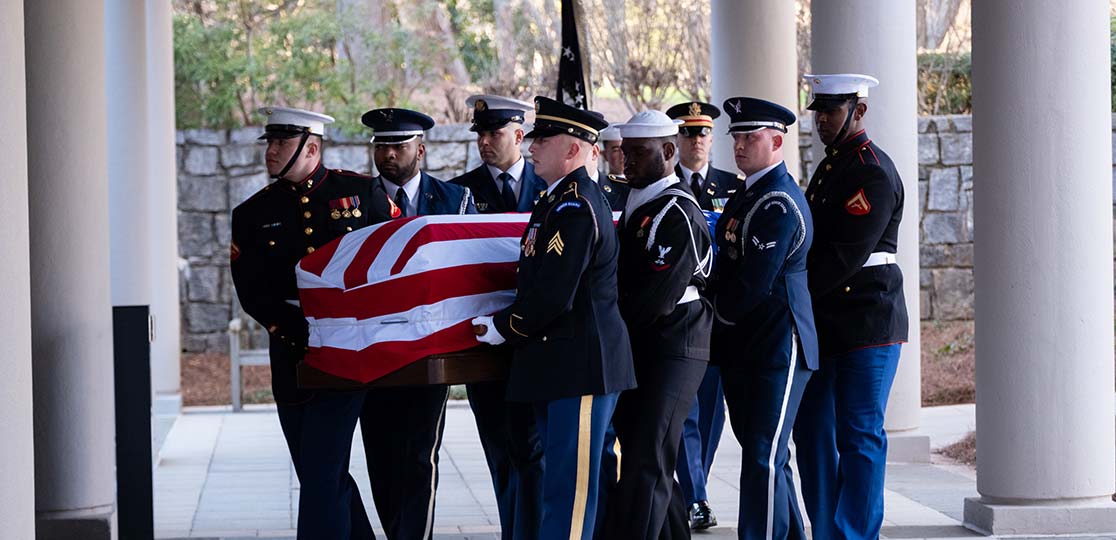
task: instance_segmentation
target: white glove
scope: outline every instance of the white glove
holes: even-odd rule
[[[484,316],[473,319],[471,322],[474,327],[474,331],[476,334],[476,339],[480,342],[492,345],[499,345],[505,342],[505,338],[497,331],[494,325],[492,316]]]

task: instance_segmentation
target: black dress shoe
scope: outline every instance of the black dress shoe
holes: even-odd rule
[[[692,530],[702,530],[717,526],[717,521],[715,516],[706,500],[702,500],[694,503],[691,507],[689,512],[690,524]]]

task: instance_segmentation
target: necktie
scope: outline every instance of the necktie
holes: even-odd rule
[[[397,190],[394,199],[395,204],[399,207],[402,213],[401,216],[406,217],[408,213],[409,198],[401,185]]]
[[[700,173],[694,172],[691,177],[691,188],[692,192],[695,197],[701,197],[703,189],[703,181]]]
[[[511,212],[516,210],[518,205],[517,201],[511,181],[512,176],[505,172],[502,172],[498,178],[503,182],[501,195],[505,211]]]

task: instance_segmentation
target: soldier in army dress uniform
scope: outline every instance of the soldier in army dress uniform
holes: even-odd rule
[[[600,117],[541,96],[535,98],[536,113],[531,150],[536,173],[548,183],[548,193],[534,208],[521,242],[516,298],[512,305],[492,315],[473,320],[479,341],[495,345],[507,342],[515,349],[508,384],[508,400],[533,403],[543,449],[542,516],[537,535],[541,539],[592,539],[594,531],[603,437],[620,392],[636,386],[627,331],[618,309],[616,277],[618,242],[610,209],[600,188],[590,180],[583,165],[606,122]]]
[[[840,75],[805,75],[815,97],[808,108],[814,111],[817,131],[826,148],[806,192],[818,233],[808,259],[809,285],[813,301],[822,366],[808,385],[794,433],[804,500],[816,540],[878,538],[883,519],[883,496],[887,443],[883,425],[888,396],[898,365],[901,344],[907,340],[908,320],[903,292],[903,277],[895,258],[904,201],[903,184],[890,157],[869,139],[864,128],[868,90],[879,82],[867,75],[846,74]]]
[[[266,163],[269,174],[277,180],[232,210],[231,273],[243,310],[268,330],[273,392],[281,425],[301,487],[298,526],[298,538],[371,538],[373,534],[356,485],[348,471],[352,437],[365,392],[308,391],[297,388],[296,367],[306,352],[309,328],[300,307],[294,266],[304,256],[345,233],[392,218],[392,207],[384,190],[369,177],[352,172],[326,169],[321,162],[323,127],[334,120],[329,116],[297,109],[274,107],[260,110],[269,117],[262,139],[267,141]]]

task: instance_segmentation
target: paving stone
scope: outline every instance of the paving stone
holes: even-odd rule
[[[971,270],[946,268],[933,270],[934,292],[934,300],[933,312],[938,320],[965,320],[972,319],[974,314],[973,305],[973,275]]]
[[[188,279],[188,300],[193,301],[215,303],[220,302],[220,289],[221,285],[220,280],[221,271],[218,267],[212,266],[194,266],[189,269]]]
[[[939,142],[938,135],[934,133],[926,133],[918,135],[918,161],[919,165],[932,165],[938,163],[939,159]]]
[[[965,237],[963,218],[960,213],[929,213],[923,217],[923,235],[924,242],[931,244],[954,243],[964,241]]]
[[[178,228],[179,252],[182,257],[210,256],[213,252],[214,247],[213,214],[205,212],[180,211],[178,215]]]
[[[941,162],[946,165],[971,165],[973,161],[972,144],[972,133],[943,133],[939,135],[941,152]]]

